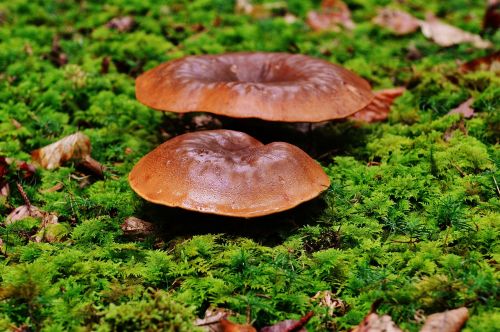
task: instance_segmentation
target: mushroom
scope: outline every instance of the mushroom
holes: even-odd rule
[[[320,59],[298,54],[276,53],[233,53],[218,55],[209,55],[189,56],[162,64],[146,72],[136,79],[136,97],[142,103],[155,109],[180,113],[203,111],[235,118],[259,118],[264,120],[286,122],[317,122],[347,117],[369,104],[373,97],[369,84],[364,80],[345,68]]]
[[[265,145],[245,133],[229,130],[211,130],[184,134],[167,141],[145,156],[135,165],[129,176],[130,185],[136,193],[148,201],[172,207],[180,207],[184,209],[221,215],[250,218],[274,213],[292,208],[315,197],[328,188],[330,182],[322,167],[300,149],[288,143],[278,142]]]

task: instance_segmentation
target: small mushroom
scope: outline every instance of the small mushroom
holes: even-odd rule
[[[184,134],[167,141],[145,156],[135,165],[129,176],[130,185],[136,193],[148,201],[172,207],[179,207],[190,210],[221,215],[250,218],[274,213],[292,208],[315,197],[328,188],[330,182],[322,167],[300,149],[288,143],[278,142],[265,145],[245,133],[229,130],[212,130]]]
[[[257,53],[233,53],[218,55],[189,56],[165,63],[142,74],[136,81],[136,97],[142,103],[155,109],[180,113],[203,111],[235,118],[259,118],[264,120],[286,122],[317,122],[347,117],[366,106],[373,98],[369,84],[364,80],[345,68],[320,59],[298,54],[276,53]]]

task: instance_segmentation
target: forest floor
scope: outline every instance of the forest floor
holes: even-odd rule
[[[0,330],[25,331],[79,331],[194,330],[196,317],[203,318],[208,308],[228,309],[231,322],[250,323],[257,328],[314,313],[306,327],[311,331],[346,330],[359,324],[375,304],[378,314],[388,314],[401,329],[418,332],[427,315],[461,307],[469,308],[466,331],[493,331],[500,326],[499,298],[500,150],[500,81],[497,62],[477,68],[463,63],[491,54],[500,43],[499,30],[482,28],[486,1],[474,0],[433,1],[345,0],[352,18],[333,26],[312,28],[311,11],[322,11],[320,1],[239,1],[241,9],[228,0],[158,1],[78,1],[12,0],[0,2]],[[150,109],[136,101],[134,81],[137,75],[166,61],[188,55],[237,51],[265,51],[302,53],[342,65],[366,79],[375,91],[403,86],[407,90],[393,102],[387,121],[368,123],[345,120],[314,126],[312,132],[300,130],[301,126],[221,118],[201,124],[197,115],[179,116]],[[246,131],[264,142],[287,141],[296,144],[321,163],[331,180],[331,186],[321,197],[295,209],[272,216],[248,220],[210,216],[153,205],[136,195],[128,185],[127,174],[141,157],[172,136],[213,126]],[[471,41],[447,46],[422,34],[423,27],[401,35],[372,21],[384,5],[410,13],[423,22],[430,12],[446,23],[476,35]],[[106,167],[103,176],[93,174],[72,160],[50,170],[38,167],[33,175],[31,152],[80,131],[90,138],[92,158]],[[27,201],[40,210],[21,220],[9,223],[7,215]],[[123,225],[130,216],[146,221],[147,229],[132,231]],[[448,113],[472,97],[468,112]]]

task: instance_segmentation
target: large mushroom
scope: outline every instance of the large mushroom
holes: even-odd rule
[[[135,165],[129,176],[129,182],[134,191],[148,201],[172,207],[179,207],[190,210],[221,215],[249,218],[261,216],[289,209],[315,197],[328,188],[330,181],[320,166],[304,152],[291,144],[280,142],[265,145],[245,133],[229,130],[211,130],[184,134],[167,141],[145,156]]]
[[[270,121],[293,122],[317,122],[347,117],[369,104],[373,97],[369,84],[364,80],[345,68],[320,59],[298,54],[255,52],[257,53],[234,53],[214,55],[189,56],[162,64],[146,72],[136,79],[136,95],[138,100],[144,104],[158,110],[181,113],[202,111],[235,118],[258,118]]]

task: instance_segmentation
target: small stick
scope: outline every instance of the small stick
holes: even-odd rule
[[[493,176],[493,177],[496,187],[497,192],[500,197],[500,190],[496,179],[494,175]]]
[[[467,174],[456,164],[452,162],[451,163],[460,173],[463,177],[467,176]]]
[[[308,313],[298,321],[291,326],[285,329],[284,332],[294,332],[298,331],[305,326],[310,319],[311,319],[314,314],[315,313],[311,311]]]
[[[29,212],[31,213],[31,204],[29,199],[22,186],[19,182],[16,182],[16,185],[24,201],[26,206],[27,206]]]
[[[103,173],[106,168],[100,163],[94,159],[89,156],[85,156],[77,165],[89,171],[96,176],[100,178],[104,178],[104,173]]]

